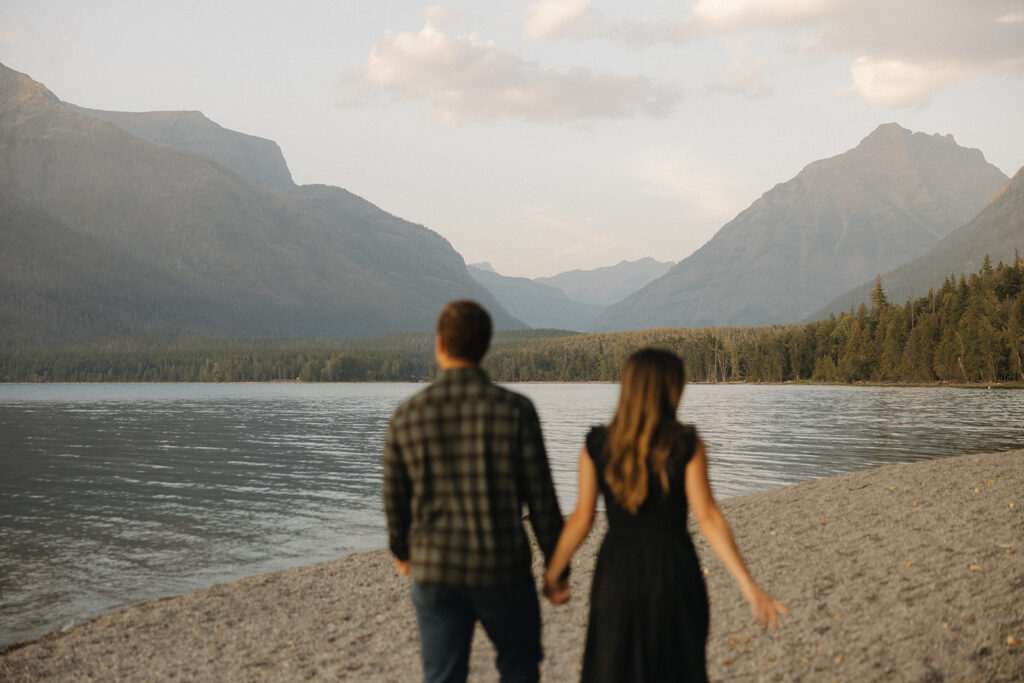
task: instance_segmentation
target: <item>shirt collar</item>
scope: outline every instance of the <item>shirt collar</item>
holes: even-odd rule
[[[477,380],[487,381],[488,377],[487,372],[481,367],[477,366],[456,368],[443,371],[437,380],[440,382],[465,382]]]

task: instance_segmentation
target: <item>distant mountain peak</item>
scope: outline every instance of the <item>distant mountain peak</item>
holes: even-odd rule
[[[475,268],[487,272],[496,273],[496,272],[492,265],[488,262],[484,261],[479,263],[467,264],[468,267]]]
[[[197,110],[176,110],[137,112],[118,112],[90,109],[68,104],[68,106],[83,114],[112,123],[128,133],[149,141],[202,155],[263,186],[285,191],[294,189],[295,185],[278,144],[268,139],[242,133],[223,127]]]
[[[703,247],[631,297],[609,308],[596,325],[601,329],[635,329],[670,326],[755,325],[800,321],[840,294],[929,251],[941,239],[976,216],[1007,178],[1001,171],[987,162],[980,150],[960,147],[951,135],[916,133],[893,122],[878,126],[854,148],[835,156],[810,163],[795,177],[772,188],[726,225]]]
[[[908,129],[895,122],[882,123],[864,139],[864,142],[873,141],[899,139],[905,139],[913,137],[929,138],[935,140],[942,140],[951,144],[957,144],[954,136],[950,134],[916,132]]]
[[[37,103],[60,103],[59,99],[43,85],[24,74],[0,64],[0,92],[9,92],[14,94],[13,99],[19,104],[23,105]]]
[[[658,261],[652,257],[646,257],[633,261],[623,260],[612,266],[605,266],[590,270],[575,269],[544,278],[536,278],[537,282],[557,287],[574,300],[593,305],[607,306],[623,299],[668,271],[675,263]]]
[[[913,134],[913,132],[903,127],[899,124],[895,122],[890,122],[881,124],[864,139],[866,140],[881,139],[901,137],[905,137]]]
[[[924,154],[933,159],[937,154],[956,155],[971,155],[983,160],[983,154],[977,149],[961,147],[952,134],[913,132],[893,122],[880,125],[866,137],[859,144],[852,152],[856,154],[889,154],[894,153],[906,159],[906,163],[917,165],[920,161],[919,156]]]

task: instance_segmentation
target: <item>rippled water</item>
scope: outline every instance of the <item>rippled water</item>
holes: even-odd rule
[[[354,551],[385,547],[386,539],[380,501],[380,455],[386,423],[398,403],[424,386],[413,384],[120,384],[116,385],[0,385],[0,645],[23,640],[140,600],[180,593],[248,575],[329,559]],[[700,385],[688,387],[679,416],[697,425],[708,444],[715,490],[721,498],[866,467],[965,453],[1024,447],[1024,392],[975,389]],[[526,384],[513,387],[534,400],[542,420],[559,497],[566,513],[575,502],[576,458],[588,426],[607,421],[615,405],[618,386],[606,384]]]

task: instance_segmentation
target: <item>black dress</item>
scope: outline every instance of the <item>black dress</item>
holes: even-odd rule
[[[582,675],[582,681],[632,682],[655,681],[706,681],[705,650],[709,617],[707,593],[696,553],[686,527],[687,507],[684,484],[685,466],[693,455],[696,443],[695,428],[676,423],[662,427],[678,433],[669,460],[669,492],[664,491],[657,476],[651,476],[648,496],[635,515],[620,507],[602,476],[609,457],[605,451],[606,427],[596,427],[587,434],[586,447],[597,468],[599,485],[605,501],[609,529],[599,551],[594,574]]]

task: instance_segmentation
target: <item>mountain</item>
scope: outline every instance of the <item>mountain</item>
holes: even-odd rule
[[[608,306],[621,300],[640,289],[653,280],[665,274],[675,263],[659,261],[649,257],[633,261],[622,261],[615,265],[589,270],[571,270],[549,277],[534,278],[537,282],[559,288],[574,300],[599,306]]]
[[[844,292],[927,252],[943,237],[975,216],[1007,177],[984,159],[981,151],[959,147],[951,136],[917,134],[891,123],[879,127],[853,149],[831,158],[811,163],[794,178],[771,189],[721,229],[710,241],[660,278],[608,309],[596,323],[596,329],[617,330],[670,326],[759,325],[800,321]]]
[[[883,287],[889,300],[897,303],[924,296],[931,289],[937,289],[947,276],[975,273],[981,269],[986,255],[990,257],[991,263],[1003,262],[1012,265],[1018,255],[1024,255],[1024,166],[1000,190],[989,203],[973,220],[949,234],[925,255],[882,275]],[[817,319],[857,307],[863,302],[869,304],[869,295],[874,286],[873,280],[839,297],[811,317]]]
[[[562,290],[526,278],[508,277],[478,266],[467,266],[468,274],[495,296],[509,313],[534,328],[549,328],[582,331],[587,329],[605,308],[580,302],[569,298]]]
[[[143,139],[114,124],[64,104],[41,84],[0,64],[0,188],[7,210],[0,217],[4,263],[34,264],[5,272],[0,318],[5,321],[1,342],[43,338],[41,318],[61,320],[61,335],[48,340],[55,345],[138,333],[152,336],[353,337],[400,331],[433,329],[436,313],[451,298],[474,297],[490,309],[499,328],[523,327],[488,292],[469,277],[462,259],[445,239],[426,228],[395,217],[343,189],[325,186],[287,187],[277,163],[276,190],[257,183],[249,176],[264,174],[274,150],[218,131],[199,121],[198,128],[236,142],[217,146],[221,162],[176,146]],[[259,150],[244,161],[228,161],[230,145]],[[147,127],[155,137],[159,124]],[[84,257],[74,264],[77,249]],[[67,295],[46,297],[48,291]]]
[[[279,146],[273,141],[226,129],[210,120],[198,111],[125,112],[102,111],[67,105],[81,113],[112,123],[135,136],[149,141],[202,155],[264,187],[287,191],[296,187]]]
[[[154,320],[174,319],[183,325],[182,333],[205,331],[215,326],[214,311],[197,317],[191,313],[205,310],[203,294],[136,261],[117,248],[77,232],[49,216],[26,198],[0,185],[0,224],[2,231],[0,247],[0,328],[7,343],[16,340],[26,345],[44,346],[56,339],[80,339],[84,329],[100,327],[115,337],[152,334]]]

